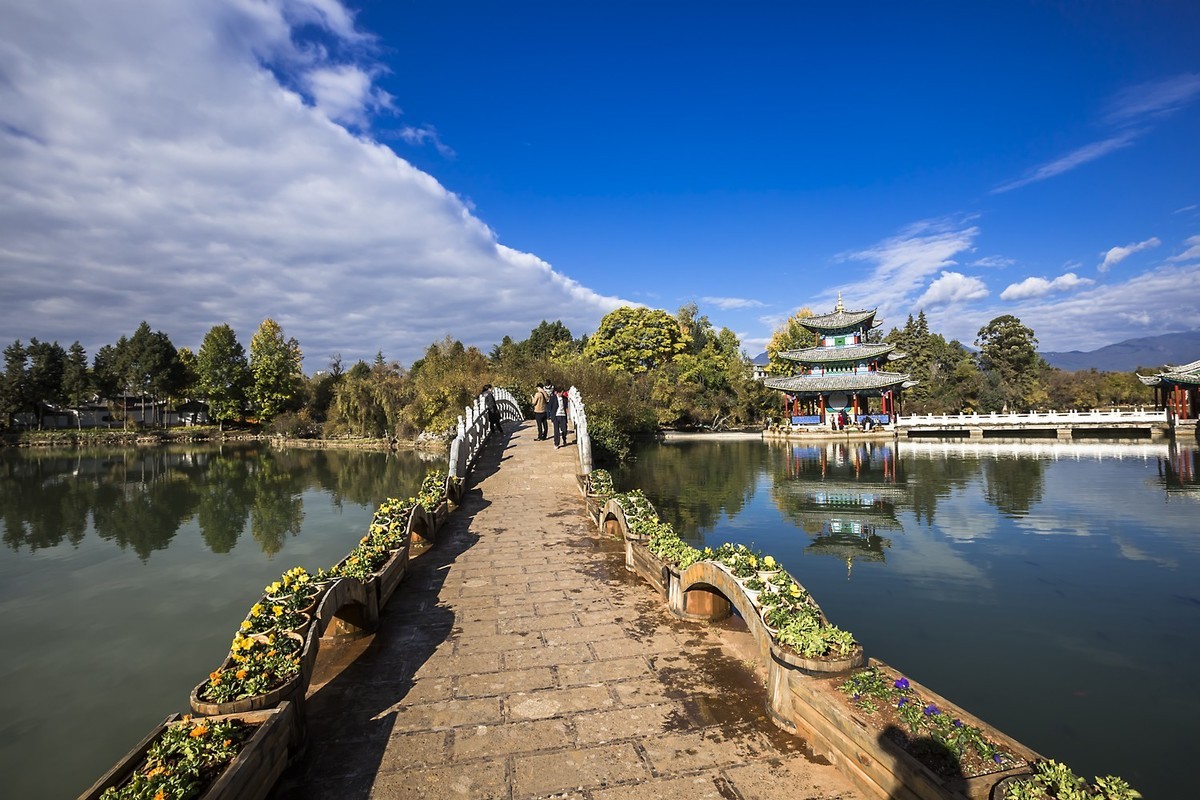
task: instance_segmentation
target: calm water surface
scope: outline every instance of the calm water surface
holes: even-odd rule
[[[1170,799],[1196,796],[1190,774],[1200,743],[1200,688],[1197,683],[1200,641],[1200,453],[1194,445],[1081,443],[1025,444],[856,443],[770,444],[759,441],[678,442],[648,446],[634,465],[616,474],[618,489],[642,488],[680,533],[696,545],[743,542],[773,554],[811,591],[832,621],[854,632],[871,656],[881,658],[1028,745],[1088,776],[1117,773],[1150,798]]]
[[[330,567],[358,542],[382,498],[414,495],[426,470],[444,466],[444,459],[430,463],[411,453],[276,449],[256,446],[56,452],[0,449],[0,615],[5,625],[0,670],[0,796],[15,798],[75,797],[171,712],[187,710],[188,691],[221,662],[240,620],[267,584],[291,566]]]

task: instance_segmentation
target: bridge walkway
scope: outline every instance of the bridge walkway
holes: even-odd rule
[[[555,449],[551,441],[538,441],[531,423],[509,425],[504,437],[484,449],[462,505],[451,517],[438,544],[412,561],[410,571],[384,611],[376,635],[345,645],[335,662],[327,662],[325,649],[307,701],[310,739],[306,755],[290,769],[271,796],[276,800],[336,798],[575,798],[581,800],[734,800],[849,800],[860,797],[831,765],[806,753],[803,741],[776,729],[765,716],[763,678],[747,665],[750,649],[739,651],[737,626],[689,624],[672,618],[655,592],[625,571],[621,542],[605,540],[588,519],[576,485],[574,447]]]

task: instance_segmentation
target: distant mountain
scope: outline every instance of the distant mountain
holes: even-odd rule
[[[1156,336],[1130,339],[1092,351],[1046,352],[1040,354],[1051,366],[1067,371],[1074,371],[1094,368],[1099,371],[1130,371],[1140,367],[1153,367],[1165,364],[1180,365],[1200,359],[1200,329],[1187,332],[1165,334]]]

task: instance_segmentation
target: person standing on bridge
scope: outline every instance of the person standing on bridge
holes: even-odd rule
[[[543,380],[542,385],[538,386],[531,399],[537,432],[536,440],[544,440],[548,438],[547,412],[549,403],[548,392],[546,388],[548,382]]]
[[[568,393],[566,390],[555,396],[554,421],[554,439],[556,448],[565,446],[567,442],[567,427]]]
[[[492,384],[486,384],[483,388],[482,392],[485,402],[485,409],[491,426],[494,433],[503,434],[502,419],[493,391]]]

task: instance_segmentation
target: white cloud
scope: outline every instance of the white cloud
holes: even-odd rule
[[[1113,266],[1119,263],[1132,254],[1155,247],[1162,243],[1155,236],[1143,241],[1122,246],[1115,246],[1100,255],[1104,256],[1102,263],[1097,267],[1100,272],[1106,272]]]
[[[229,322],[245,345],[262,318],[273,317],[302,345],[314,370],[332,353],[368,358],[381,348],[387,357],[407,361],[447,333],[486,348],[506,334],[521,336],[544,318],[559,318],[575,332],[589,331],[620,300],[598,295],[532,255],[508,249],[451,191],[365,134],[348,132],[339,122],[360,125],[392,100],[371,86],[378,67],[369,61],[370,37],[355,30],[352,13],[335,0],[212,0],[202,3],[145,3],[132,0],[7,0],[0,15],[0,281],[0,339],[79,339],[90,352],[131,332],[143,318],[181,346],[197,347],[210,326]]]
[[[435,127],[430,124],[418,127],[406,126],[398,132],[399,137],[409,144],[416,145],[432,144],[439,153],[448,158],[455,157],[455,151],[442,142]]]
[[[700,299],[707,304],[714,305],[723,310],[730,310],[750,308],[763,307],[765,304],[757,300],[733,297],[715,297],[707,296]]]
[[[931,283],[928,289],[917,302],[917,306],[923,308],[957,304],[982,299],[989,294],[988,289],[980,279],[952,271],[943,271],[939,277]]]
[[[971,263],[971,266],[990,268],[1002,268],[1014,265],[1016,263],[1015,259],[999,256],[991,256],[979,259]]]
[[[1141,131],[1124,131],[1103,140],[1083,146],[1066,155],[1035,168],[1022,177],[999,186],[992,190],[992,194],[1003,193],[1062,174],[1131,144],[1135,141]]]
[[[1000,295],[1001,300],[1019,300],[1043,296],[1052,292],[1069,290],[1077,287],[1095,283],[1091,279],[1081,278],[1074,273],[1068,272],[1052,280],[1039,277],[1030,277],[1018,283],[1011,284]]]
[[[1168,261],[1177,262],[1200,260],[1200,236],[1192,236],[1185,240],[1185,244],[1188,245],[1187,249],[1180,253],[1169,258]]]
[[[1108,123],[1120,125],[1138,121],[1143,118],[1169,114],[1183,107],[1200,95],[1200,73],[1184,73],[1178,75],[1129,87],[1114,96],[1105,118]]]
[[[873,264],[871,274],[863,281],[856,284],[834,287],[826,292],[830,300],[828,309],[815,309],[819,313],[833,308],[833,299],[839,290],[846,292],[846,296],[856,298],[850,305],[856,308],[879,308],[881,321],[895,314],[905,313],[917,302],[918,295],[927,291],[927,283],[931,277],[957,264],[956,255],[971,251],[980,229],[966,221],[936,219],[921,221],[907,227],[898,234],[864,250],[843,254],[840,259],[863,261]]]

